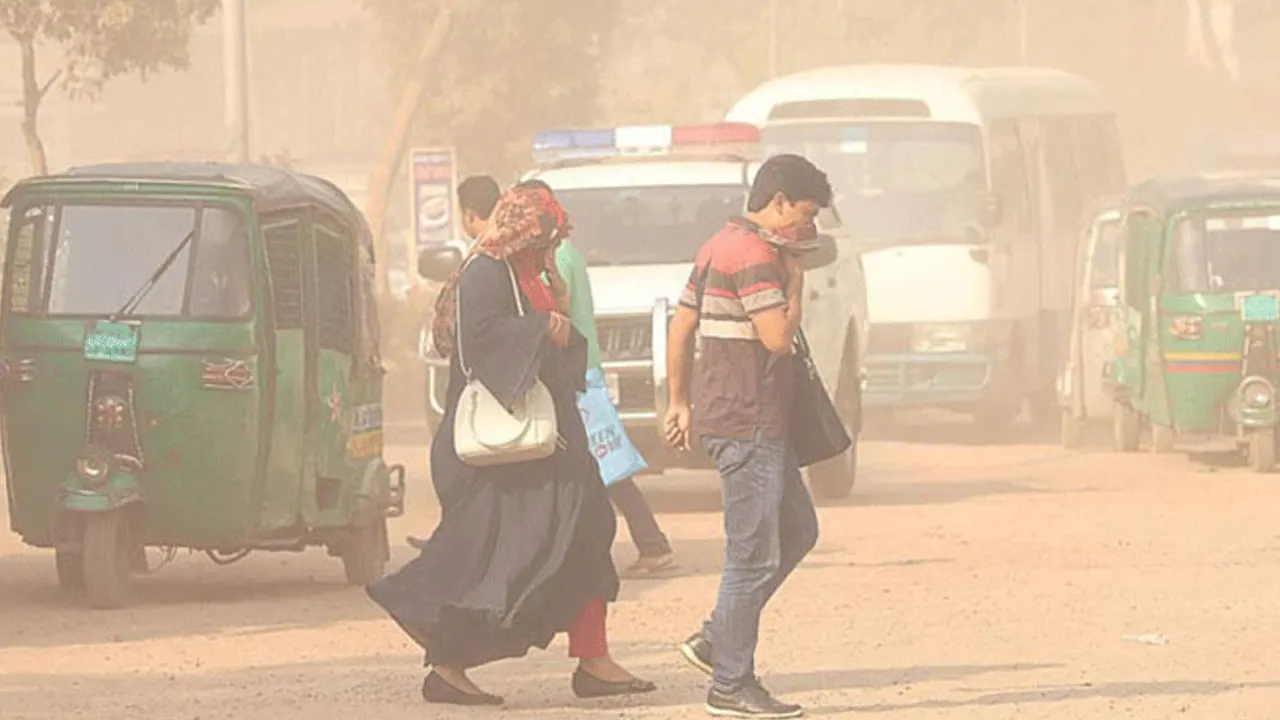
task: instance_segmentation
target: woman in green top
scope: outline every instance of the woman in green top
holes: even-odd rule
[[[668,539],[662,531],[647,501],[632,478],[626,478],[616,482],[609,487],[610,498],[625,520],[633,541],[639,552],[639,558],[621,574],[625,577],[636,577],[671,568],[674,564],[674,555]],[[602,369],[602,360],[595,320],[594,306],[586,259],[568,239],[562,241],[555,254],[557,269],[569,292],[571,325],[586,339],[588,347],[588,369]],[[554,192],[541,180],[527,180],[519,186],[543,189]]]

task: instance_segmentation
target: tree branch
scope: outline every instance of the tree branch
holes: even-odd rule
[[[63,71],[60,69],[53,73],[53,74],[38,90],[38,96],[42,99],[46,96],[54,84],[61,76]]]

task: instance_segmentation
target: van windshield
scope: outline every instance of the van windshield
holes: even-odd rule
[[[1186,293],[1198,292],[1227,293],[1273,290],[1280,290],[1280,210],[1270,210],[1259,213],[1219,215],[1184,219],[1175,227],[1173,256],[1177,290]]]
[[[16,228],[11,278],[15,312],[46,312],[51,315],[90,316],[109,315],[123,309],[137,293],[142,298],[131,314],[145,317],[184,316],[204,318],[232,318],[245,316],[251,308],[251,272],[246,231],[240,213],[224,207],[185,205],[54,204],[27,206],[13,216],[23,218]],[[154,286],[142,293],[172,253],[176,259],[156,277]]]
[[[691,262],[698,249],[726,224],[730,217],[743,214],[747,191],[743,185],[689,185],[616,188],[601,188],[556,190],[556,196],[567,212],[573,229],[570,236],[574,244],[584,255],[590,265],[635,265]]]
[[[855,239],[872,243],[966,240],[971,226],[978,226],[987,186],[980,127],[961,123],[907,121],[901,122],[784,124],[764,128],[761,135],[766,155],[788,152],[805,155],[828,174],[836,194],[836,204],[846,227]]]

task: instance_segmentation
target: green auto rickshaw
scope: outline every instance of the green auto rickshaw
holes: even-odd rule
[[[1276,466],[1277,414],[1277,327],[1280,323],[1280,179],[1227,175],[1149,182],[1132,189],[1125,201],[1122,233],[1118,343],[1114,369],[1114,435],[1118,450],[1136,451],[1144,427],[1149,429],[1152,452],[1170,452],[1176,442],[1243,451],[1254,471],[1269,472]]]
[[[151,572],[145,547],[162,549],[161,566],[182,548],[204,552],[221,565],[256,551],[298,551],[320,545],[343,561],[349,582],[362,585],[380,579],[389,556],[386,519],[403,512],[404,468],[383,461],[382,384],[371,237],[361,214],[341,191],[328,181],[271,167],[164,163],[100,165],[20,182],[3,199],[10,213],[0,310],[0,417],[11,526],[28,545],[55,549],[58,582],[101,609],[125,604],[130,574]]]

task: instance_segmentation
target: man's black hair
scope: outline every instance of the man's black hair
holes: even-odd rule
[[[498,184],[490,175],[475,175],[466,178],[459,185],[457,191],[460,209],[464,211],[470,210],[482,219],[488,220],[500,197],[500,190]]]
[[[553,189],[544,181],[536,178],[532,178],[518,182],[517,187],[521,188],[538,190],[539,189],[554,193]]]
[[[780,154],[770,158],[759,168],[751,187],[747,205],[748,212],[762,211],[779,192],[791,203],[811,201],[820,208],[829,208],[832,201],[832,189],[827,176],[806,158],[793,154]]]

